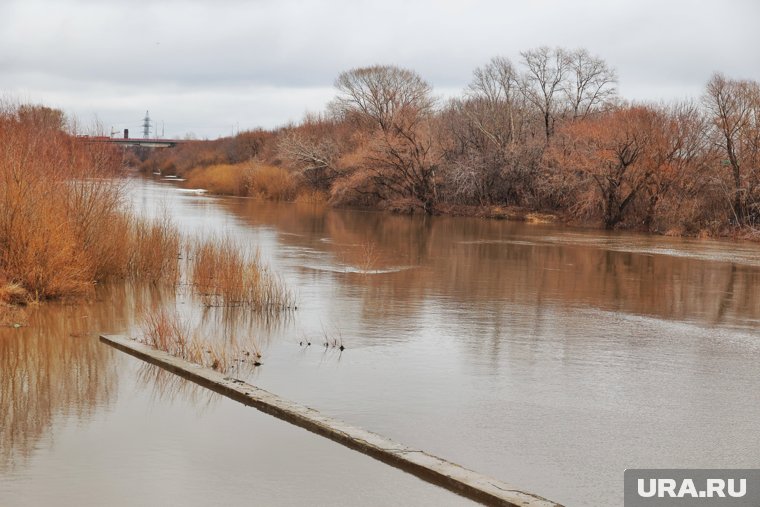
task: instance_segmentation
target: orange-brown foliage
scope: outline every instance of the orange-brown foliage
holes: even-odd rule
[[[257,164],[247,171],[244,178],[245,195],[260,197],[266,199],[278,201],[290,201],[295,198],[297,190],[297,180],[291,172],[284,168],[271,165]]]
[[[413,71],[392,66],[376,66],[342,72],[336,81],[337,95],[325,114],[307,115],[302,122],[269,132],[257,131],[214,141],[188,143],[174,149],[151,154],[142,167],[188,175],[213,191],[287,201],[313,190],[325,192],[332,206],[362,206],[403,211],[443,212],[447,210],[504,207],[555,214],[579,222],[673,234],[706,235],[756,229],[760,221],[760,86],[757,82],[732,80],[716,74],[707,86],[702,102],[631,106],[617,96],[615,69],[585,50],[538,48],[522,52],[517,64],[499,56],[474,72],[473,80],[461,97],[441,106],[432,99],[429,85]],[[244,162],[253,168],[241,177],[221,168]]]
[[[573,181],[572,191],[566,194],[568,211],[577,217],[597,219],[608,229],[627,222],[628,226],[659,230],[673,230],[685,216],[672,201],[674,197],[683,204],[694,201],[705,188],[699,183],[706,160],[699,135],[701,131],[694,111],[687,107],[671,110],[646,106],[632,106],[619,108],[604,114],[564,124],[558,129],[556,137],[547,151],[547,159],[552,169],[553,177],[564,182]]]
[[[206,306],[245,306],[259,311],[274,312],[291,308],[294,304],[293,297],[278,277],[266,268],[260,260],[257,251],[249,255],[229,238],[198,241],[192,248],[192,271],[191,282],[195,292],[199,295]]]
[[[115,177],[121,165],[121,151],[104,144],[89,144],[62,131],[61,116],[44,107],[8,107],[0,113],[0,279],[5,287],[3,298],[14,302],[87,295],[92,291],[94,284],[113,276],[122,277],[136,274],[131,267],[136,256],[134,249],[141,224],[123,210],[123,186]],[[159,254],[159,258],[172,257],[176,264],[176,253],[169,250]]]
[[[189,188],[202,188],[207,190],[212,193],[226,195],[237,195],[242,196],[247,195],[246,176],[251,164],[247,163],[233,164],[218,164],[206,167],[196,167],[189,172],[185,186]]]

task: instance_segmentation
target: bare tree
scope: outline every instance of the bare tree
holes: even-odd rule
[[[551,49],[547,47],[542,47],[522,52],[521,53],[526,70],[521,81],[521,90],[525,96],[538,110],[542,115],[546,140],[550,138],[553,132],[555,120],[560,108],[565,81],[570,69],[570,62],[567,52],[561,48]]]
[[[494,57],[488,64],[475,70],[473,74],[473,80],[468,87],[467,96],[474,107],[470,107],[468,113],[473,122],[484,135],[501,149],[507,144],[515,141],[515,115],[518,75],[510,60],[503,57]]]
[[[655,219],[667,221],[682,213],[678,208],[691,201],[705,188],[706,182],[704,167],[710,151],[707,145],[705,118],[701,110],[695,102],[687,101],[664,106],[652,106],[648,108],[649,113],[638,128],[649,133],[649,140],[642,163],[650,169],[646,187],[646,201],[642,211],[644,215],[642,223],[649,230],[656,228]]]
[[[476,69],[464,99],[451,101],[439,116],[438,131],[444,141],[446,162],[444,178],[447,196],[458,202],[483,205],[495,203],[514,204],[524,204],[531,192],[532,178],[536,169],[534,143],[526,139],[526,125],[534,120],[533,106],[529,104],[519,87],[520,78],[512,62],[502,57],[495,57],[484,66]]]
[[[431,97],[432,87],[414,72],[394,66],[373,66],[354,69],[341,73],[334,83],[339,93],[334,102],[335,109],[342,113],[360,113],[364,118],[369,119],[385,131],[390,130],[399,114],[406,110],[412,109],[420,113],[429,112],[434,104]]]
[[[323,137],[311,138],[295,130],[284,132],[278,140],[277,149],[280,156],[291,163],[308,183],[311,187],[323,190],[328,189],[337,172],[336,165],[340,154],[338,146],[329,138]]]
[[[723,164],[730,168],[733,184],[732,208],[737,223],[742,226],[746,223],[748,212],[758,213],[757,204],[754,200],[760,169],[760,112],[760,87],[757,82],[742,80],[730,80],[720,74],[714,74],[709,82],[703,99],[713,126],[714,143],[725,157]]]
[[[335,83],[339,93],[334,102],[334,108],[345,116],[353,116],[370,129],[370,141],[364,169],[369,172],[374,186],[370,191],[383,200],[399,199],[407,201],[427,213],[433,213],[437,199],[436,177],[437,153],[434,147],[431,123],[434,102],[432,98],[430,85],[414,72],[393,66],[374,66],[350,70],[340,74]]]
[[[616,72],[611,68],[600,58],[590,55],[586,49],[577,49],[566,54],[566,63],[569,68],[568,76],[564,89],[573,119],[584,118],[589,114],[599,109],[617,94],[616,86],[617,80]]]

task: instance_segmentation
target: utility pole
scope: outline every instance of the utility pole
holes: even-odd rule
[[[146,112],[145,116],[143,120],[143,135],[146,140],[150,137],[151,125],[151,119],[149,115],[149,111],[147,109]]]

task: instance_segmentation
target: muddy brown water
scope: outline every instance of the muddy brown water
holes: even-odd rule
[[[264,352],[261,367],[240,369],[236,374],[264,389],[567,505],[622,505],[623,471],[627,468],[760,468],[760,248],[757,244],[668,238],[466,218],[401,216],[198,195],[163,183],[138,180],[131,185],[132,206],[145,215],[171,214],[182,229],[195,235],[226,234],[254,246],[297,294],[298,310],[276,319],[242,318]],[[185,316],[202,321],[223,340],[230,340],[229,319],[217,309],[204,311],[193,298],[154,288],[115,285],[99,290],[99,301],[80,306],[46,305],[30,311],[30,327],[0,330],[0,505],[250,504],[310,505],[456,505],[468,502],[354,452],[202,390],[98,344],[96,333],[136,333],[135,315],[139,307],[177,307]]]

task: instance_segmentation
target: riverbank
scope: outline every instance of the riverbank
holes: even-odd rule
[[[360,497],[364,506],[377,507],[406,504],[455,507],[477,504],[322,438],[217,395],[99,343],[96,333],[104,330],[129,332],[136,304],[148,304],[151,298],[149,289],[132,291],[113,284],[98,295],[105,300],[71,306],[52,302],[30,308],[30,327],[0,330],[0,497],[5,504],[21,507],[96,505],[123,507],[161,503],[201,507],[211,505],[329,505],[353,507]]]
[[[238,167],[229,167],[222,170],[224,184],[207,179],[202,168],[194,170],[195,177],[176,182],[183,188],[192,189],[201,189],[212,195],[244,197],[264,200],[307,203],[321,208],[326,207],[383,211],[391,215],[404,215],[423,214],[420,208],[413,203],[398,201],[377,206],[337,206],[331,203],[327,193],[311,189],[300,185],[298,179],[284,169],[279,169],[276,174],[279,182],[278,187],[288,189],[287,193],[268,190],[266,183],[258,183],[264,191],[253,191],[244,183],[246,171],[256,173],[250,164],[242,164]],[[442,216],[469,217],[543,224],[553,223],[563,224],[571,228],[604,230],[603,223],[583,221],[564,213],[541,212],[527,207],[499,205],[473,205],[441,203],[436,205],[432,214]],[[709,229],[694,230],[681,228],[673,228],[666,230],[651,230],[642,224],[638,226],[619,227],[615,230],[652,234],[656,236],[714,239],[720,238],[742,241],[760,242],[760,228],[748,225],[741,227],[715,224]],[[290,199],[283,198],[284,195],[295,196]],[[265,181],[264,177],[258,181]],[[136,166],[135,171],[140,172]]]
[[[713,74],[699,100],[668,103],[637,103],[618,99],[612,80],[603,83],[609,93],[590,95],[582,113],[561,94],[549,94],[544,102],[524,99],[542,93],[531,79],[514,79],[515,65],[504,59],[495,59],[474,72],[474,79],[461,97],[444,103],[436,101],[431,85],[413,71],[390,65],[352,69],[341,73],[335,81],[336,94],[328,110],[280,128],[251,131],[212,141],[188,142],[168,150],[157,150],[141,159],[142,171],[183,176],[213,192],[291,201],[308,192],[319,192],[330,205],[433,215],[450,211],[471,216],[526,217],[528,212],[561,217],[564,222],[615,230],[629,230],[676,236],[703,237],[755,237],[760,223],[760,207],[758,122],[752,120],[760,109],[760,84]],[[521,66],[544,65],[569,53],[560,48],[525,52],[536,58],[522,61]],[[560,89],[571,90],[579,83],[561,82],[571,74],[558,76]],[[597,70],[605,68],[603,60],[596,60]],[[514,76],[503,82],[495,76]]]

